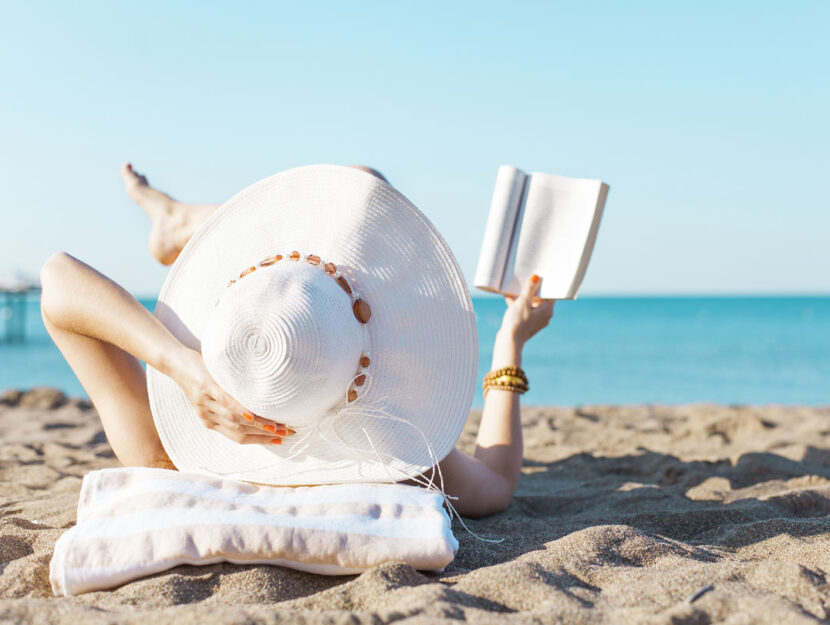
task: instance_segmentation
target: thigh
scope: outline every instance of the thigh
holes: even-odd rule
[[[108,440],[117,458],[126,466],[149,466],[175,469],[164,449],[155,428],[150,410],[144,369],[137,359],[114,345],[92,338],[67,331],[53,324],[44,316],[44,322],[49,333],[83,386],[97,410]]]

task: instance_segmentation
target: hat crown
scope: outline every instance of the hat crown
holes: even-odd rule
[[[352,299],[320,267],[301,262],[283,261],[272,266],[260,268],[229,286],[224,292],[206,321],[202,338],[202,352],[206,366],[218,384],[246,408],[258,415],[297,427],[313,425],[338,405],[346,401],[348,386],[357,372],[361,355],[365,349],[363,328],[352,312]]]

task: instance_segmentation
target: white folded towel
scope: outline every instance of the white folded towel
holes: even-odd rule
[[[49,570],[54,594],[71,595],[111,587],[183,564],[205,565],[223,561],[248,564],[273,564],[326,575],[353,574],[390,561],[405,562],[418,569],[439,571],[452,561],[458,546],[440,494],[416,487],[391,484],[353,484],[291,488],[260,486],[244,482],[162,469],[131,467],[93,471],[85,476],[81,489],[76,525],[58,539]]]

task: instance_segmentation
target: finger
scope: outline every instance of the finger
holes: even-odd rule
[[[213,411],[216,416],[219,423],[229,429],[246,434],[265,436],[287,436],[294,433],[294,431],[281,424],[277,424],[272,421],[260,418],[261,423],[256,423],[241,417],[221,404],[217,403],[212,407]],[[257,417],[251,413],[247,413],[255,418]]]
[[[272,433],[286,435],[296,433],[293,429],[287,427],[285,424],[261,417],[246,409],[232,397],[226,393],[217,393],[218,396],[215,401],[229,409],[235,416],[239,415],[247,421],[250,425],[254,426],[260,430],[265,430]]]
[[[205,420],[207,428],[219,431],[224,435],[233,440],[239,441],[256,439],[260,443],[268,442],[274,438],[283,437],[261,430],[240,422],[232,422],[214,414],[209,414]]]
[[[215,422],[217,425],[221,425],[228,429],[244,433],[257,434],[264,435],[263,427],[254,424],[245,419],[222,403],[215,400],[205,401],[203,419]]]
[[[226,435],[232,432],[237,436],[250,435],[254,435],[265,436],[270,435],[261,429],[252,426],[241,420],[234,420],[234,416],[223,409],[217,412],[208,412],[202,417],[206,424],[211,429],[216,429],[221,428]]]
[[[504,298],[508,307],[514,303],[516,298],[510,295],[505,295]]]
[[[519,299],[522,299],[529,304],[540,288],[541,278],[536,274],[534,274],[525,281]]]
[[[259,434],[243,433],[227,427],[221,424],[217,424],[212,429],[218,432],[233,441],[240,444],[262,444],[277,445],[282,444],[282,439],[271,434],[257,433]]]
[[[252,425],[254,425],[261,430],[265,430],[269,432],[284,435],[292,435],[297,432],[283,423],[278,422],[258,416],[249,411],[243,411],[242,416]]]
[[[535,308],[542,304],[542,303],[549,302],[554,302],[557,300],[549,299],[545,299],[538,297],[533,297],[532,302],[532,307]]]

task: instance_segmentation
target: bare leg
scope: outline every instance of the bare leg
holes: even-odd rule
[[[146,177],[133,170],[131,164],[125,163],[120,170],[128,194],[150,217],[152,224],[149,246],[152,256],[166,266],[174,262],[187,242],[201,225],[219,208],[221,204],[191,204],[180,202],[168,195],[150,186]],[[386,178],[377,170],[364,165],[352,165],[352,167],[370,174],[386,182]]]
[[[185,204],[150,186],[146,177],[134,171],[131,164],[122,164],[121,173],[128,194],[150,217],[152,224],[149,246],[152,256],[165,265],[170,265],[175,261],[184,246],[196,230],[221,205],[217,204]]]

